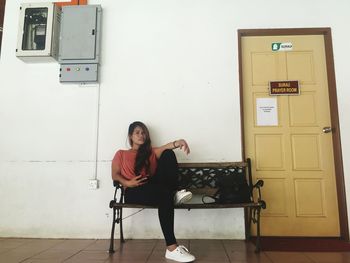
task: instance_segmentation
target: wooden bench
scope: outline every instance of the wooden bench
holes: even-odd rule
[[[262,200],[260,188],[263,186],[263,180],[258,180],[254,185],[252,181],[251,164],[251,160],[249,158],[244,162],[207,163],[179,163],[179,182],[180,188],[185,188],[190,191],[195,195],[202,195],[213,194],[217,188],[217,180],[220,175],[224,173],[229,173],[233,176],[237,173],[245,173],[249,187],[249,193],[251,201],[247,203],[222,204],[214,203],[188,203],[175,206],[176,209],[199,209],[232,208],[244,208],[245,216],[245,232],[246,240],[249,240],[251,236],[251,229],[252,223],[256,225],[256,252],[260,252],[260,215],[261,209],[265,209],[267,204]],[[155,206],[149,206],[134,204],[124,204],[124,190],[118,181],[114,181],[115,190],[113,200],[110,201],[109,207],[113,209],[113,217],[111,233],[109,253],[114,253],[114,239],[115,223],[119,224],[120,228],[120,243],[125,242],[123,234],[123,208],[158,208]],[[119,200],[117,194],[120,189]]]

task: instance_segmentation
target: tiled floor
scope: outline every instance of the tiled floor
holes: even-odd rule
[[[0,238],[0,263],[13,263],[17,262],[36,263],[52,263],[56,262],[81,263],[111,263],[115,262],[134,263],[151,263],[174,262],[164,259],[164,242],[161,240],[129,240],[121,247],[118,240],[115,241],[115,253],[111,255],[107,252],[109,245],[109,240],[92,240],[34,239]],[[195,262],[206,263],[226,263],[230,262],[241,263],[345,263],[350,263],[350,252],[334,252],[330,253],[326,252],[319,253],[305,252],[262,252],[259,254],[254,253],[254,247],[251,243],[243,241],[225,240],[181,240],[178,242],[187,246],[197,259]]]

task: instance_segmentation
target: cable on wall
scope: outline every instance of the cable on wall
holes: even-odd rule
[[[100,84],[98,84],[97,87],[97,113],[96,128],[96,132],[95,157],[95,168],[94,175],[93,179],[97,180],[98,166],[98,162],[99,144],[99,131],[100,113]]]

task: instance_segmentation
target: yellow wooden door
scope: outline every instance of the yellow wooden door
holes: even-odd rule
[[[265,183],[262,192],[263,198],[267,204],[267,209],[262,211],[261,226],[261,234],[265,236],[340,236],[339,221],[334,165],[332,136],[328,129],[323,131],[324,127],[329,127],[331,123],[325,59],[324,40],[322,35],[298,36],[248,36],[242,38],[243,117],[244,129],[245,155],[251,158],[254,180],[263,179]],[[269,95],[269,81],[284,81],[298,80],[300,87],[300,95]]]

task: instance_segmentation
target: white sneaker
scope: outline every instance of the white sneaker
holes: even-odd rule
[[[195,258],[192,254],[190,254],[188,250],[185,246],[181,245],[179,245],[175,250],[171,251],[170,252],[167,248],[165,255],[166,258],[169,259],[179,262],[192,262],[196,259]]]
[[[177,191],[174,197],[174,204],[177,205],[182,204],[189,201],[192,197],[192,193],[183,189],[184,190]]]

